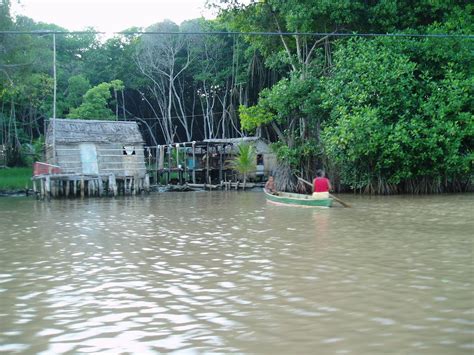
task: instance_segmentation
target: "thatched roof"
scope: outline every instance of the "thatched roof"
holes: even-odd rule
[[[74,119],[51,119],[49,123],[46,141],[50,145],[53,141],[53,135],[57,143],[80,143],[84,142],[103,143],[113,143],[136,144],[143,143],[143,138],[136,122],[122,121],[85,120]]]

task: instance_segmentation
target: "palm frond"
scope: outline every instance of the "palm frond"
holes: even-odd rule
[[[256,169],[256,150],[254,145],[246,143],[241,143],[238,147],[238,152],[236,156],[230,162],[229,160],[228,166],[232,169],[243,175],[244,185],[248,174],[254,172]]]

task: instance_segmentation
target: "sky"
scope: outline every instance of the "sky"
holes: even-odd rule
[[[20,14],[31,18],[38,22],[53,23],[71,31],[83,30],[88,27],[93,27],[98,31],[110,33],[124,30],[135,26],[144,28],[158,22],[168,19],[178,24],[186,20],[201,17],[212,18],[212,13],[204,8],[205,0],[20,0],[20,4],[15,0],[11,2],[13,14]]]

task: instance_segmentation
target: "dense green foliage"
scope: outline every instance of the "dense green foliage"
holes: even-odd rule
[[[290,66],[288,75],[270,88],[261,90],[258,105],[240,108],[242,127],[250,131],[264,127],[271,128],[280,141],[274,147],[281,163],[310,177],[318,167],[327,168],[331,177],[336,179],[339,186],[372,193],[459,191],[471,187],[473,155],[473,79],[472,75],[474,40],[461,37],[420,38],[416,37],[386,37],[341,39],[326,43],[321,49],[307,50],[311,43],[305,36],[282,38],[280,46],[280,63]],[[224,11],[236,27],[247,30],[269,30],[272,26],[271,21],[257,21],[261,16],[274,19],[273,29],[285,31],[336,31],[342,27],[354,31],[394,32],[440,34],[472,34],[474,28],[471,14],[474,7],[461,2],[434,4],[423,2],[375,2],[317,1],[311,3],[275,0],[254,3],[243,7],[232,5]],[[251,45],[268,52],[268,59],[275,65],[275,40],[249,39]],[[312,44],[319,46],[317,38]]]
[[[324,80],[325,90],[322,95],[322,104],[329,112],[323,135],[327,156],[339,166],[343,180],[356,188],[364,188],[369,191],[386,192],[397,191],[401,184],[410,184],[404,188],[411,190],[428,189],[426,185],[417,186],[422,181],[430,181],[430,191],[448,187],[454,177],[469,176],[473,157],[471,152],[473,119],[472,112],[472,91],[474,80],[467,73],[453,72],[453,64],[446,64],[444,77],[438,81],[429,77],[429,73],[419,72],[416,65],[407,54],[400,53],[399,48],[391,46],[390,41],[376,40],[351,40],[335,52],[333,75]]]
[[[112,88],[116,92],[124,89],[123,84],[120,80],[116,80],[110,83],[102,83],[90,89],[84,94],[82,103],[76,108],[72,108],[70,112],[67,116],[68,118],[87,119],[113,119],[115,118],[112,110],[107,106],[112,97],[111,90]],[[86,84],[86,82],[78,82],[82,85]]]
[[[164,144],[212,138],[228,138],[257,133],[272,141],[281,167],[280,175],[289,189],[295,186],[293,171],[310,180],[318,167],[326,169],[336,188],[378,193],[458,191],[472,188],[473,139],[473,38],[456,35],[473,35],[474,29],[472,13],[474,6],[465,1],[325,0],[208,0],[208,4],[220,10],[217,20],[194,19],[178,25],[168,20],[146,28],[155,34],[128,33],[103,40],[95,32],[56,35],[57,85],[57,117],[92,119],[137,120],[149,144]],[[32,157],[36,157],[47,120],[53,113],[53,39],[51,34],[27,33],[42,30],[65,31],[56,25],[39,23],[22,16],[13,18],[10,13],[10,1],[3,1],[0,10],[0,31],[23,31],[18,34],[0,33],[0,144],[6,145],[9,166],[30,164]],[[454,35],[450,37],[348,37],[301,35],[225,35],[229,31],[258,32],[380,33]],[[187,32],[224,32],[224,34],[198,36]]]

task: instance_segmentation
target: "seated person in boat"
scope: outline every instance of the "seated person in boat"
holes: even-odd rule
[[[272,193],[276,192],[275,183],[274,185],[274,180],[273,176],[269,176],[269,178],[265,185],[265,189],[268,193]]]
[[[329,179],[325,177],[325,172],[322,170],[318,170],[316,175],[317,175],[315,179],[313,181],[313,186],[314,190],[312,196],[316,199],[328,199],[329,197],[329,192],[331,189],[331,185]]]

